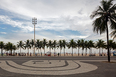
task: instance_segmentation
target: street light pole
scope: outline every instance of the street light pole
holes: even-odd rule
[[[32,23],[34,26],[34,57],[35,55],[35,26],[37,23],[37,18],[33,17],[35,18],[32,18]]]

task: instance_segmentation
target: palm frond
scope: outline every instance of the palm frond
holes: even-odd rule
[[[112,29],[116,29],[116,21],[110,18],[110,28]]]
[[[116,29],[110,33],[111,37],[113,37],[113,41],[116,37]]]
[[[103,33],[106,31],[105,21],[104,23],[104,17],[100,17],[98,18],[94,21],[92,25],[93,25],[93,31],[98,33],[99,31],[101,35]]]

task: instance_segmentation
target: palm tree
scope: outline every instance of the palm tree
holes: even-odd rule
[[[82,48],[82,55],[83,57],[83,52],[85,47],[84,43],[85,45],[84,40],[85,39],[81,39],[80,41],[80,45]]]
[[[47,48],[48,46],[51,53],[51,49],[53,46],[53,44],[51,40],[49,40],[47,46]]]
[[[112,38],[113,36],[113,41],[116,37],[116,29],[114,30],[110,33],[111,35]]]
[[[94,47],[94,42],[91,40],[88,41],[88,45],[89,47],[88,48],[90,49],[90,53],[89,54],[93,53],[92,52],[92,48]]]
[[[81,46],[81,41],[79,40],[77,41],[78,51],[78,57],[79,55],[79,50]]]
[[[30,44],[33,49],[33,54],[34,52],[34,41],[33,38],[30,42]],[[35,55],[35,54],[34,53],[34,55]]]
[[[57,46],[57,43],[55,39],[53,42],[54,54],[55,54],[55,50]],[[56,55],[54,55],[54,56],[55,56]]]
[[[43,39],[43,43],[44,55],[45,57],[45,47],[47,44],[47,43],[46,39]]]
[[[34,41],[33,38],[30,42],[31,47],[35,46],[34,45]]]
[[[88,40],[87,42],[86,40],[84,45],[86,46],[84,46],[86,50],[86,57],[87,55],[87,48],[89,48],[88,44]]]
[[[101,6],[99,6],[99,8],[94,11],[91,16],[91,18],[93,18],[98,17],[94,20],[93,25],[93,31],[98,33],[99,31],[101,35],[103,33],[106,31],[107,35],[107,42],[108,56],[108,62],[110,62],[110,58],[109,45],[109,36],[108,31],[109,33],[108,28],[108,22],[109,24],[111,29],[116,29],[116,21],[115,23],[116,19],[116,13],[115,12],[116,8],[116,4],[113,4],[113,1],[115,0],[107,0],[109,1],[105,0],[102,0],[101,2]]]
[[[40,41],[40,45],[39,48],[41,53],[41,57],[42,55],[41,48],[45,48],[43,47],[43,43],[44,42]]]
[[[7,42],[4,47],[5,51],[7,51],[8,54],[9,49],[8,44],[7,46]]]
[[[96,46],[98,49],[99,47],[99,56],[100,54],[100,48],[102,48],[102,51],[105,44],[103,40],[102,39],[98,39]],[[103,55],[103,50],[102,53]]]
[[[14,45],[10,42],[9,41],[6,45],[9,51],[10,49],[11,52],[11,56],[12,54],[13,47]]]
[[[13,45],[13,46],[14,54],[16,49],[17,49],[16,45]]]
[[[109,40],[109,50],[112,51],[110,50],[114,48],[113,47],[115,43],[115,42],[112,41],[114,40]]]
[[[23,48],[24,44],[22,41],[19,41],[17,45],[18,48],[20,48],[20,55],[21,53],[21,48]]]
[[[3,41],[0,42],[0,43],[1,55],[2,56],[3,56],[3,52],[4,46],[5,46]]]
[[[64,49],[64,57],[65,55],[65,50],[67,43],[65,40],[62,40],[62,44]]]
[[[38,50],[38,54],[39,54],[40,42],[40,40],[38,38],[35,45]]]
[[[29,55],[29,49],[31,49],[30,41],[28,40],[26,41],[25,42],[25,46],[24,44],[25,50],[27,47],[28,51],[28,57]]]
[[[74,39],[71,39],[69,43],[69,49],[71,46],[72,50],[72,57],[73,55],[73,49],[76,48],[76,41],[75,43]]]
[[[59,40],[58,43],[58,47],[60,47],[60,57],[61,55],[61,50],[63,46],[62,40]]]

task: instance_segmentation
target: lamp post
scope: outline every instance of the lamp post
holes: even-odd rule
[[[33,17],[35,18],[32,18],[32,23],[34,26],[34,57],[35,55],[35,26],[37,23],[37,18]]]

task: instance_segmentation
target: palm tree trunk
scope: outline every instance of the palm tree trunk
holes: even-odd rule
[[[44,48],[44,57],[45,55],[45,46]]]
[[[29,47],[28,49],[28,57],[29,55]]]
[[[99,57],[100,55],[100,47],[99,49]]]
[[[91,55],[91,49],[90,47],[89,55]]]
[[[38,50],[38,56],[39,54],[39,48]]]
[[[12,48],[11,50],[11,57],[12,55]]]
[[[51,54],[51,46],[50,48],[50,56]]]
[[[1,47],[1,56],[3,56],[3,49]]]
[[[60,57],[61,55],[61,47],[60,49]]]
[[[83,55],[83,48],[82,50],[82,57]]]
[[[103,47],[102,49],[102,57],[103,55]]]
[[[78,57],[79,55],[79,46],[78,48]]]
[[[73,46],[72,48],[72,57],[73,55]]]
[[[54,57],[55,55],[55,47],[54,49]]]
[[[92,52],[92,47],[91,49],[91,54]]]
[[[108,29],[107,21],[106,21],[107,33],[107,43],[108,55],[108,62],[110,62],[110,56],[109,45],[109,36],[108,32],[109,34]],[[107,18],[107,20],[108,20],[108,19]]]
[[[21,46],[20,48],[20,55],[21,53]]]
[[[87,47],[86,49],[86,57],[87,55]]]
[[[64,49],[64,57],[65,55],[65,47]]]

